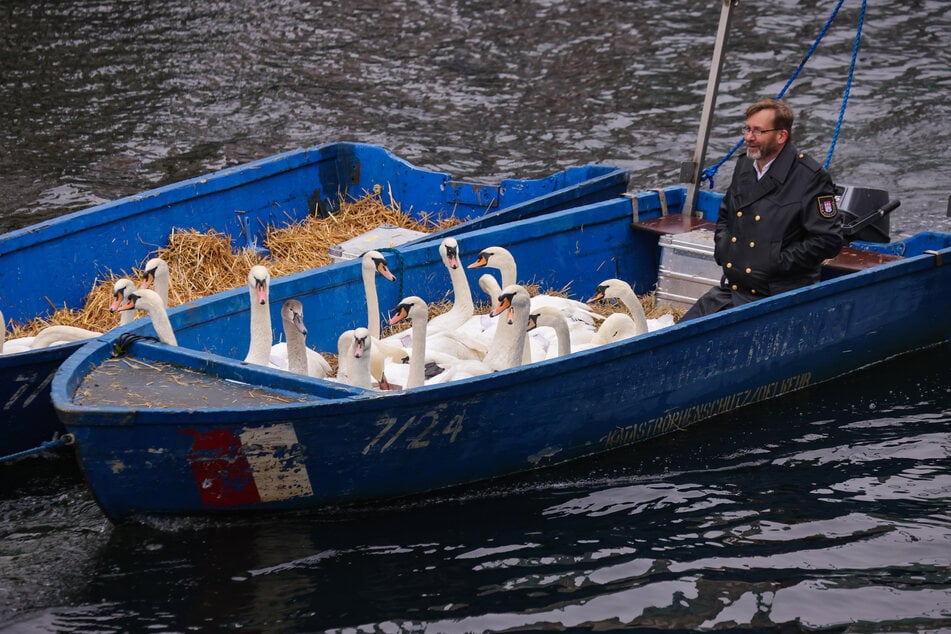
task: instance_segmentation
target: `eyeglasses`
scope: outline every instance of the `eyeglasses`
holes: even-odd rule
[[[742,129],[743,135],[744,137],[751,134],[755,139],[766,133],[774,131],[783,130],[778,128],[770,129],[751,128],[745,125]]]

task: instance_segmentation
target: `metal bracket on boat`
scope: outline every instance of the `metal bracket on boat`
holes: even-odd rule
[[[632,210],[632,222],[639,222],[639,213],[637,197],[635,193],[625,192],[620,196],[628,198],[631,202]]]
[[[639,202],[636,194],[628,192],[621,195],[630,199],[632,204],[632,222],[640,222],[639,211]],[[657,193],[659,198],[659,203],[662,217],[666,217],[668,214],[668,204],[666,198],[666,194],[664,188],[656,188],[651,190]]]
[[[667,203],[665,190],[662,188],[656,188],[652,190],[658,193],[661,212],[662,217],[666,217],[668,214],[668,207]]]
[[[923,252],[924,254],[933,255],[935,258],[935,265],[939,267],[942,266],[943,261],[943,257],[940,251],[934,250],[924,250]]]

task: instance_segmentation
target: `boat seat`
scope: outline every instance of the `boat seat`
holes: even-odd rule
[[[715,223],[695,216],[689,216],[685,217],[680,214],[673,214],[641,221],[636,221],[631,224],[634,228],[661,235],[678,234],[700,229],[707,229],[711,231],[715,230]]]
[[[826,260],[822,266],[844,272],[854,272],[881,265],[890,262],[902,259],[902,257],[897,255],[865,251],[846,246],[842,248],[838,255],[833,258]]]

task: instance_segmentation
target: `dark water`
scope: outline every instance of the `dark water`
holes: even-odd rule
[[[288,516],[225,522],[156,519],[145,526],[112,526],[105,520],[70,464],[33,461],[0,471],[0,628],[13,632],[256,631],[436,632],[606,630],[951,631],[951,398],[946,345],[771,404],[763,404],[607,457],[506,482],[348,517]],[[0,12],[0,230],[7,230],[134,192],[296,147],[345,140],[378,143],[418,165],[474,180],[541,176],[572,165],[603,161],[631,168],[636,189],[676,183],[680,162],[692,156],[720,3],[674,1],[474,2],[427,0],[380,3],[294,2],[33,2],[5,0]],[[882,187],[904,202],[891,219],[895,237],[928,228],[951,230],[947,212],[951,181],[951,5],[942,0],[870,4],[848,108],[830,168],[837,181]],[[831,12],[834,2],[738,3],[709,157],[714,162],[735,143],[746,101],[779,92]],[[840,107],[861,2],[850,0],[788,97],[798,113],[799,146],[826,160]],[[715,179],[719,190],[729,181],[727,166]]]

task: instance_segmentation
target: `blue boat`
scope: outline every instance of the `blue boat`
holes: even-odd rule
[[[250,303],[247,289],[230,291],[168,311],[179,346],[142,339],[128,344],[129,335],[155,335],[151,320],[145,319],[91,341],[64,363],[52,383],[52,403],[75,442],[75,453],[90,488],[105,514],[114,521],[152,514],[198,514],[346,508],[404,496],[417,496],[580,459],[670,433],[730,411],[822,383],[898,355],[947,342],[951,333],[951,233],[926,232],[895,242],[854,242],[826,267],[822,282],[716,314],[563,356],[447,383],[393,391],[360,388],[241,362],[249,344]],[[680,214],[688,197],[685,188],[672,186],[455,235],[466,265],[490,245],[507,247],[518,263],[518,280],[553,289],[570,288],[578,299],[589,298],[608,277],[625,280],[641,293],[659,287],[670,254],[664,240],[712,226],[720,196],[700,191],[695,214]],[[299,299],[312,324],[307,343],[321,351],[334,351],[339,332],[367,324],[359,262],[345,262],[272,281],[269,309],[275,322],[284,300]],[[389,261],[397,282],[378,285],[381,307],[396,307],[404,297],[442,298],[450,282],[436,242],[405,246]],[[480,269],[467,269],[473,289]],[[125,352],[115,356],[122,335]]]
[[[50,306],[80,309],[98,279],[141,265],[157,249],[167,244],[172,229],[222,232],[230,237],[234,248],[260,247],[269,227],[281,227],[312,214],[332,214],[342,200],[357,200],[377,187],[384,205],[398,204],[404,212],[421,218],[455,218],[467,221],[446,231],[450,233],[521,218],[615,197],[627,190],[629,173],[618,167],[599,165],[576,166],[539,179],[507,179],[495,184],[457,181],[450,174],[418,168],[378,146],[340,142],[288,152],[103,204],[0,236],[0,309],[5,319],[22,323],[50,312]],[[59,365],[82,345],[73,343],[0,357],[0,459],[44,446],[64,431],[52,407],[48,388]],[[439,238],[439,231],[421,240]]]

